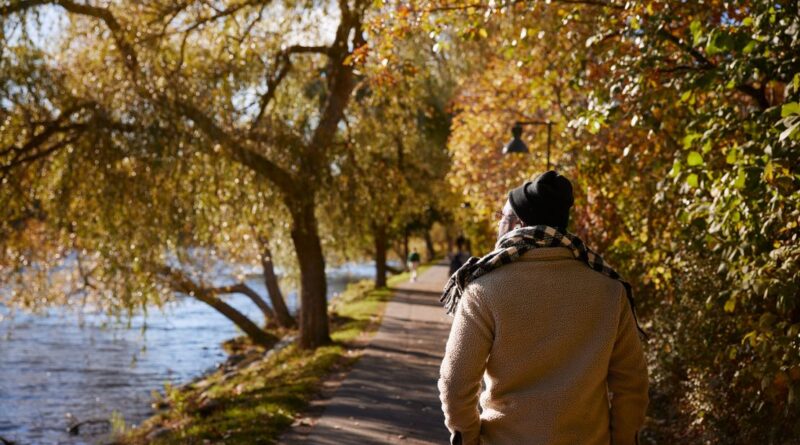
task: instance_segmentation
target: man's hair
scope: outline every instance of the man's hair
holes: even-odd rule
[[[565,231],[569,221],[569,211],[574,203],[573,191],[571,183],[567,178],[551,170],[537,176],[532,180],[525,183],[521,186],[512,190],[508,195],[508,199],[515,214],[526,226],[547,225]]]

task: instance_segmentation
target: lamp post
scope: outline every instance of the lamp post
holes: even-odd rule
[[[542,125],[547,127],[547,170],[551,169],[550,159],[552,132],[552,122],[548,120],[546,121],[517,121],[512,128],[512,133],[513,139],[508,144],[503,147],[503,154],[514,153],[528,153],[529,151],[527,145],[523,142],[521,138],[523,126],[530,125]]]

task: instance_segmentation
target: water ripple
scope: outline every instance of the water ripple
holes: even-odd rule
[[[193,299],[183,298],[170,303],[162,310],[151,310],[146,322],[142,317],[134,317],[128,330],[125,323],[117,325],[96,314],[77,314],[54,310],[46,316],[17,314],[14,318],[0,318],[0,432],[4,438],[26,444],[87,444],[92,442],[92,436],[71,436],[65,430],[74,420],[109,419],[113,412],[119,412],[129,424],[137,424],[152,414],[150,407],[151,391],[163,389],[165,383],[181,384],[211,368],[226,356],[220,347],[220,342],[239,334],[234,326],[211,308]],[[346,269],[335,270],[330,277],[329,294],[341,291],[348,281],[372,276],[372,270],[367,266],[351,266]],[[260,312],[245,296],[230,296],[225,300],[261,324]],[[264,295],[264,290],[256,276],[248,283]],[[286,302],[294,308],[296,296],[289,295]]]

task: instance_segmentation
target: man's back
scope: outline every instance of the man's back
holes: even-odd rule
[[[646,366],[624,290],[620,282],[594,271],[576,259],[567,248],[532,249],[517,260],[477,279],[467,288],[454,321],[440,383],[444,410],[451,430],[461,431],[465,444],[476,443],[478,431],[484,444],[589,444],[634,443],[636,431],[641,426],[647,401],[647,379]],[[482,411],[477,426],[470,400],[479,390],[478,381],[485,368],[486,389],[481,396]],[[617,394],[610,409],[606,383]]]

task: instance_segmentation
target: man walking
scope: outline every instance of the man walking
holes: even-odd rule
[[[421,261],[420,256],[416,249],[413,249],[411,253],[407,256],[407,265],[410,271],[411,275],[411,282],[416,282],[417,278],[418,269]]]
[[[452,255],[450,263],[449,275],[451,275],[463,265],[471,256],[468,246],[468,240],[462,236],[459,236],[456,240],[456,244],[457,248],[456,252]]]
[[[449,313],[455,316],[441,367],[439,385],[443,411],[453,444],[521,445],[526,444],[635,445],[648,402],[648,377],[629,285],[577,237],[566,231],[573,198],[571,182],[552,170],[511,191],[499,219],[497,248],[484,258],[472,258],[449,279],[442,300]],[[482,376],[486,385],[478,404]]]

